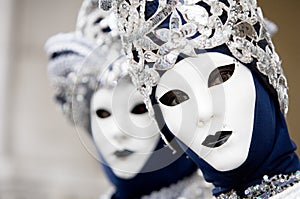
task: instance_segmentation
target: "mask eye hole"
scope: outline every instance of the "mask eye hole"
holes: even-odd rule
[[[235,68],[235,64],[229,64],[231,65],[222,66],[215,69],[211,72],[208,81],[208,87],[216,86],[217,85],[221,84],[225,82],[231,78],[234,72]]]
[[[164,94],[159,100],[161,103],[167,106],[175,106],[184,102],[188,100],[189,100],[189,96],[184,92],[180,90],[171,90]]]
[[[100,18],[96,18],[98,19],[94,21],[94,25],[96,25],[100,23],[103,19],[102,17],[98,17]]]
[[[98,117],[103,119],[107,118],[111,116],[111,113],[108,111],[104,109],[98,109],[96,112],[96,113]]]
[[[105,28],[101,30],[105,33],[107,33],[111,32],[111,28],[108,26]]]
[[[142,114],[148,112],[148,111],[145,104],[143,103],[139,103],[141,104],[137,104],[136,107],[135,105],[131,111],[131,113],[136,114]]]

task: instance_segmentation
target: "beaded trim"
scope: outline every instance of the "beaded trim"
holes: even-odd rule
[[[227,193],[219,195],[220,196],[215,197],[215,199],[267,199],[278,194],[283,192],[287,189],[299,183],[300,181],[300,171],[296,171],[296,172],[289,175],[281,175],[283,174],[276,175],[270,178],[269,177],[265,175],[261,184],[252,186],[248,188],[244,191],[245,197],[241,197],[237,195],[237,193],[233,190]]]

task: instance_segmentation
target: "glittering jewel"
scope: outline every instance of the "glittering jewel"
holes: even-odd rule
[[[111,9],[112,7],[112,2],[111,1],[113,0],[99,0],[99,7],[104,10],[107,11]]]
[[[199,52],[219,46],[226,45],[234,57],[242,63],[247,64],[254,62],[258,71],[268,78],[270,84],[278,94],[278,100],[282,113],[287,114],[288,110],[288,89],[287,82],[281,67],[281,62],[274,48],[269,34],[265,25],[261,9],[257,5],[256,0],[229,0],[225,1],[217,0],[158,0],[158,9],[150,16],[146,19],[145,11],[146,3],[153,0],[115,0],[113,4],[113,9],[118,18],[118,23],[122,36],[124,50],[132,63],[139,66],[139,70],[132,70],[131,77],[136,78],[136,82],[144,80],[139,75],[143,76],[143,70],[149,62],[156,70],[168,70],[174,66],[178,55],[181,54],[192,57],[197,55],[195,51]],[[169,17],[169,25],[160,28],[158,27]],[[141,82],[137,85],[146,85],[147,82]],[[138,52],[138,56],[133,55],[134,52]]]
[[[204,8],[200,6],[191,5],[189,6],[182,6],[180,9],[180,10],[183,14],[183,15],[187,21],[193,22],[198,24],[199,25],[206,25],[208,24],[209,16],[208,12]]]
[[[237,195],[236,191],[233,190],[227,193],[220,194],[219,196],[215,197],[215,199],[267,199],[278,194],[282,192],[288,188],[293,186],[299,183],[300,181],[300,171],[295,171],[297,172],[287,175],[281,175],[283,174],[276,175],[270,178],[267,175],[263,176],[262,183],[260,184],[249,187],[244,191],[245,196],[243,197]]]
[[[194,35],[195,33],[196,35],[197,30],[197,26],[195,24],[191,23],[186,23],[188,24],[184,24],[181,29],[181,31],[183,35],[183,36],[188,37],[190,37]]]

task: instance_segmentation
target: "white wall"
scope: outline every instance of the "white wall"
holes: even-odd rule
[[[45,42],[50,36],[59,32],[67,32],[74,29],[77,12],[82,0],[0,0],[0,40],[1,44],[0,53],[0,155],[5,150],[5,154],[10,160],[9,170],[3,170],[0,163],[0,171],[10,178],[5,178],[0,175],[0,198],[7,199],[42,199],[75,199],[98,198],[99,194],[107,191],[108,184],[103,175],[97,161],[91,157],[82,144],[75,129],[66,121],[58,107],[53,102],[53,91],[47,78],[47,60],[43,47]],[[11,46],[12,51],[7,50]],[[6,108],[7,112],[2,112]],[[11,41],[7,38],[11,37]]]
[[[8,90],[8,82],[10,58],[11,47],[11,36],[10,38],[11,27],[12,5],[13,1],[9,0],[0,0],[0,6],[1,4],[0,11],[0,179],[6,179],[10,177],[11,171],[10,162],[7,155],[9,143],[8,144],[7,121],[8,121],[6,116],[7,112]]]
[[[7,77],[9,73],[9,67],[10,60],[9,53],[11,49],[10,46],[10,42],[11,20],[11,16],[12,2],[14,1],[6,0],[0,0],[1,7],[0,8],[0,63],[0,154],[4,152],[5,144],[4,139],[5,141],[5,125],[6,123],[5,110],[7,98]]]

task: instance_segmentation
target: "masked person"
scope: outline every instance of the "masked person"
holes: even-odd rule
[[[57,101],[66,117],[76,125],[82,127],[91,134],[99,154],[101,164],[106,175],[114,187],[112,192],[108,193],[100,198],[123,199],[150,198],[166,198],[173,199],[182,197],[187,198],[211,198],[210,188],[197,173],[197,166],[181,152],[174,156],[171,150],[165,146],[159,135],[159,129],[149,116],[142,97],[136,90],[128,76],[128,65],[126,59],[121,52],[121,43],[118,32],[115,28],[116,22],[112,13],[103,12],[98,10],[96,1],[87,0],[83,3],[78,19],[76,32],[57,35],[49,39],[46,45],[46,50],[49,57],[49,75],[51,82],[57,91],[55,95]]]
[[[121,0],[117,1],[101,0],[99,5],[104,9],[113,9],[118,16],[119,25],[122,35],[123,46],[130,63],[130,72],[133,82],[143,96],[151,116],[155,118],[160,126],[164,126],[163,133],[168,140],[173,136],[190,157],[202,171],[206,180],[214,184],[213,193],[217,199],[241,198],[295,198],[300,195],[299,189],[300,171],[299,160],[295,152],[296,146],[289,136],[285,118],[288,108],[287,81],[281,67],[281,62],[276,52],[264,22],[262,12],[255,0],[157,0],[149,1]]]

